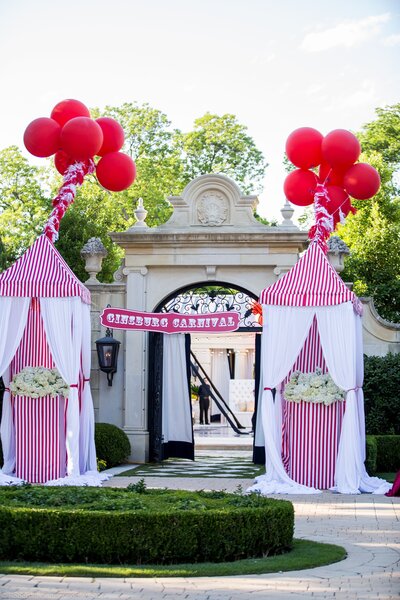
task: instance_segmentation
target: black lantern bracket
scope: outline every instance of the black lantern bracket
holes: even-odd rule
[[[105,337],[96,340],[96,345],[99,367],[101,371],[106,373],[107,375],[108,386],[112,386],[113,377],[116,372],[117,374],[117,367],[120,342],[113,338],[113,329],[107,328],[105,333]],[[107,308],[111,306],[108,303]]]

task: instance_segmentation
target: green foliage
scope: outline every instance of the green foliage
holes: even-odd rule
[[[375,435],[377,446],[377,472],[397,472],[400,468],[400,435]]]
[[[400,468],[400,435],[366,435],[366,459],[365,464],[367,472],[371,475],[375,475],[377,473],[396,473]]]
[[[351,250],[351,255],[345,260],[345,269],[342,276],[346,281],[354,281],[354,290],[358,295],[371,296],[380,315],[389,321],[400,322],[400,203],[398,181],[398,171],[400,164],[400,104],[376,110],[377,119],[365,125],[362,131],[357,135],[361,143],[363,150],[361,161],[370,163],[379,171],[382,183],[380,191],[372,200],[353,202],[358,209],[358,214],[347,217],[345,226],[339,227],[338,233]]]
[[[147,487],[144,479],[143,478],[138,481],[139,482],[128,484],[127,489],[131,491],[139,494],[143,494],[147,492]]]
[[[116,466],[126,461],[131,453],[131,449],[129,439],[125,432],[113,424],[103,423],[95,423],[95,442],[97,458],[106,462],[108,468]]]
[[[289,552],[257,559],[253,558],[219,563],[212,562],[166,565],[103,565],[84,563],[53,564],[36,562],[14,561],[0,561],[0,569],[3,574],[69,577],[139,577],[214,577],[271,573],[278,573],[308,569],[337,562],[346,558],[346,552],[344,548],[330,544],[324,544],[307,540],[294,539]]]
[[[261,191],[261,182],[264,175],[266,166],[263,155],[257,148],[253,140],[247,133],[247,128],[239,123],[234,115],[230,114],[218,115],[207,113],[204,116],[195,120],[193,132],[176,135],[183,152],[184,176],[187,183],[196,177],[208,173],[220,173],[232,177],[246,194],[252,191]]]
[[[400,354],[389,354],[382,357],[374,356],[364,356],[364,385],[363,385],[365,404],[365,412],[366,434],[400,434]]]
[[[365,465],[368,475],[375,475],[377,471],[377,445],[376,436],[370,435],[366,435],[366,456]]]
[[[33,242],[41,232],[51,210],[51,203],[43,188],[42,178],[43,174],[42,170],[30,165],[16,146],[11,146],[0,151],[0,238],[2,243],[0,260],[2,269],[10,266]]]
[[[61,223],[57,248],[80,280],[84,281],[88,278],[80,252],[90,237],[99,237],[108,252],[98,279],[110,283],[120,264],[123,252],[109,237],[109,232],[124,231],[135,223],[134,211],[140,196],[148,213],[146,222],[150,227],[166,222],[171,215],[172,208],[167,198],[181,193],[188,182],[194,177],[201,174],[223,172],[238,182],[245,193],[259,187],[266,166],[262,155],[243,125],[239,124],[233,115],[206,115],[195,122],[194,132],[184,133],[172,128],[168,116],[146,104],[126,103],[118,107],[107,106],[104,110],[92,109],[92,116],[111,116],[121,123],[125,133],[124,151],[131,155],[137,165],[137,178],[129,189],[119,193],[109,193],[100,186],[95,176],[86,177],[84,185],[78,189],[74,203],[69,207]],[[55,196],[62,180],[50,159],[46,170],[31,167],[16,146],[0,151],[0,267],[8,266],[23,253],[41,231],[52,209],[50,198]],[[2,253],[1,240],[6,251]]]
[[[248,501],[246,506],[227,503],[226,498],[208,498],[195,492],[150,490],[139,497],[129,490],[73,488],[38,488],[33,487],[0,490],[0,558],[32,560],[97,562],[102,563],[117,562],[166,564],[180,562],[226,561],[249,557],[257,557],[277,553],[289,548],[293,542],[294,512],[291,502],[256,496]]]

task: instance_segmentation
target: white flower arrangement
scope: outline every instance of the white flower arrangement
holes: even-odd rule
[[[69,387],[62,378],[57,369],[50,369],[42,367],[26,367],[13,377],[9,387],[12,394],[16,395],[27,396],[33,398],[40,398],[48,395],[53,397],[60,395],[67,397],[69,393]]]
[[[331,378],[329,374],[323,374],[321,369],[317,367],[315,372],[311,373],[303,373],[299,371],[294,372],[285,387],[284,396],[287,401],[294,402],[306,401],[307,402],[320,403],[328,406],[332,404],[336,401],[343,401],[345,397],[345,391],[338,387]]]

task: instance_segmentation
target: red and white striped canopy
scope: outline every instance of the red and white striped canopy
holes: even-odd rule
[[[90,291],[81,283],[61,256],[47,236],[41,235],[14,264],[0,275],[0,296],[33,297],[80,297],[84,303],[91,304]]]
[[[266,305],[297,306],[330,306],[356,300],[355,294],[349,290],[329,262],[325,254],[317,242],[313,242],[292,269],[280,279],[262,291],[260,297],[260,303]]]

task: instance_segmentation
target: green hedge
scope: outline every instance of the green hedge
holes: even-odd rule
[[[364,383],[363,387],[365,402],[365,413],[366,433],[375,435],[400,434],[400,354],[389,354],[383,357],[373,356],[364,356]]]
[[[379,435],[375,436],[369,435],[366,438],[366,459],[365,463],[367,472],[371,475],[381,472],[397,472],[400,468],[400,435]]]
[[[129,439],[123,430],[112,424],[104,423],[95,423],[95,442],[97,458],[106,462],[107,469],[126,462],[131,452],[131,449]]]
[[[58,494],[65,498],[65,488],[43,488],[37,493],[34,485],[27,488],[0,491],[0,559],[58,562],[75,562],[155,564],[210,561],[215,562],[263,556],[288,550],[292,544],[294,525],[293,505],[288,501],[271,499],[254,495],[244,496],[222,493],[188,492],[164,490],[150,490],[140,494],[129,489],[119,490],[108,488],[94,490],[85,488],[90,498],[107,507],[102,510],[91,507],[90,502],[56,507],[38,506],[46,494],[50,503],[57,503]],[[114,509],[123,498],[129,504],[134,500],[138,503],[135,509]],[[69,488],[71,494],[85,495],[81,488]],[[29,502],[31,496],[31,506],[23,506]],[[26,499],[21,503],[19,496]]]

